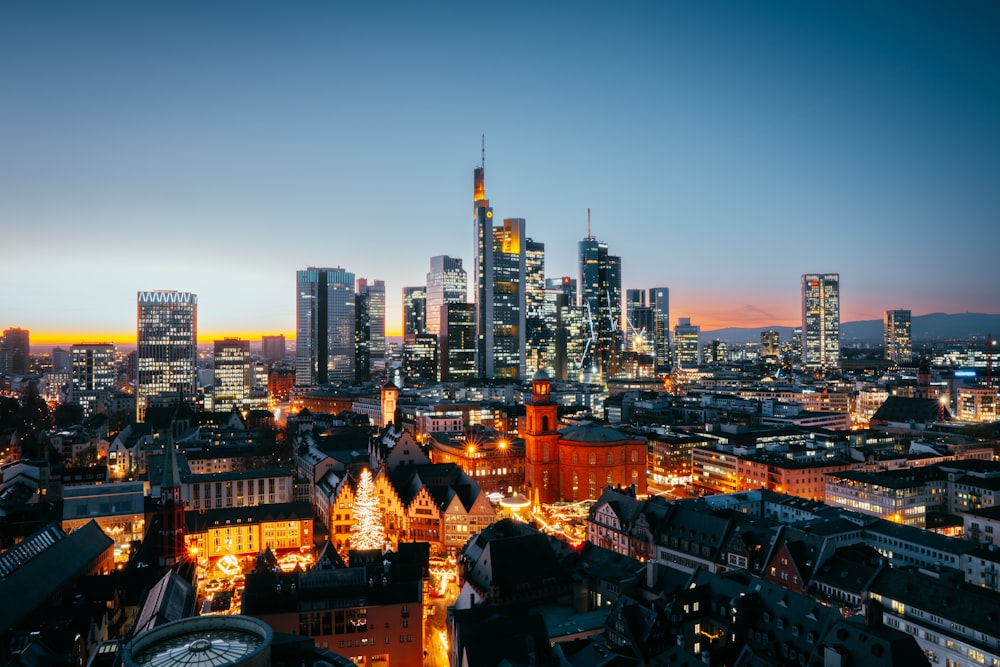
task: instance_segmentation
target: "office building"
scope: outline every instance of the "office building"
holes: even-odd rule
[[[446,303],[467,303],[467,289],[468,281],[467,274],[463,267],[461,259],[453,258],[445,255],[430,258],[430,270],[426,275],[426,300],[425,323],[426,333],[435,336],[440,336],[441,310]]]
[[[772,363],[777,362],[780,357],[780,341],[779,332],[773,329],[768,329],[760,333],[761,349],[761,354],[764,361]]]
[[[802,364],[808,368],[819,369],[828,369],[836,367],[839,361],[840,337],[840,300],[839,273],[828,274],[804,274],[801,281],[802,289]]]
[[[267,362],[284,360],[286,353],[286,340],[284,334],[278,335],[268,335],[262,336],[262,356]]]
[[[651,337],[653,342],[653,351],[655,363],[654,369],[657,374],[663,374],[671,372],[672,358],[670,346],[670,322],[669,299],[669,287],[656,287],[649,290],[649,305],[653,312],[653,319],[654,325]]]
[[[589,222],[588,218],[588,236],[578,243],[579,275],[579,303],[592,330],[590,349],[585,352],[584,363],[604,381],[617,375],[623,349],[621,266],[620,257],[608,254],[608,246],[589,234]]]
[[[244,340],[237,338],[227,338],[214,341],[213,410],[217,412],[229,412],[235,409],[242,410],[250,393],[251,383],[250,352],[249,340]]]
[[[335,382],[353,382],[355,378],[356,343],[355,338],[356,320],[355,275],[342,268],[324,268],[311,267],[297,272],[296,345],[296,382],[300,385],[320,385]]]
[[[381,280],[368,280],[360,277],[357,282],[357,293],[365,295],[367,304],[369,333],[369,349],[370,367],[375,368],[384,368],[386,348],[385,329],[385,283]]]
[[[909,363],[912,357],[911,320],[911,311],[902,309],[884,311],[884,343],[886,359],[898,363]]]
[[[440,367],[438,350],[439,342],[438,337],[427,334],[417,334],[412,341],[404,343],[403,350],[402,368],[407,380],[415,379],[430,382],[436,381],[439,376]]]
[[[402,288],[402,313],[403,319],[402,324],[403,340],[404,344],[414,342],[416,335],[428,333],[426,326],[426,286],[411,286]]]
[[[520,218],[506,218],[501,225],[494,226],[493,211],[484,195],[484,168],[474,170],[475,247],[476,364],[478,377],[486,379],[506,379],[519,380],[525,373],[524,354],[526,343],[525,317],[526,249],[525,220]]]
[[[691,324],[690,318],[679,318],[678,323],[675,327],[674,338],[674,344],[676,355],[676,364],[683,368],[690,368],[697,367],[700,362],[700,347],[699,343],[700,333],[700,326]]]
[[[460,303],[451,303],[442,307],[442,327],[444,331],[439,338],[438,352],[440,361],[440,381],[460,381],[473,379],[477,376],[476,359],[476,308],[474,304]]]
[[[371,329],[369,309],[369,294],[358,292],[355,296],[355,372],[354,381],[360,383],[369,380],[371,376]]]
[[[96,413],[99,401],[115,389],[117,376],[116,371],[115,348],[112,343],[82,343],[71,346],[70,352],[71,364],[70,401],[83,407],[83,417],[89,417]]]
[[[180,400],[186,397],[193,397],[197,388],[197,296],[193,293],[173,291],[139,291],[137,297],[136,400],[137,421],[144,421],[146,407],[152,399],[158,397],[168,400]]]
[[[627,347],[630,352],[640,355],[654,356],[655,312],[651,305],[646,304],[646,291],[639,289],[629,289],[626,293],[626,319]]]
[[[13,327],[5,330],[0,338],[0,375],[10,376],[27,374],[30,369],[30,339],[29,330]]]
[[[525,373],[528,378],[541,368],[550,374],[554,374],[555,344],[555,330],[551,322],[552,305],[546,306],[546,283],[544,275],[545,259],[545,245],[530,238],[526,240],[525,302],[526,306],[525,324],[526,328],[526,348]]]

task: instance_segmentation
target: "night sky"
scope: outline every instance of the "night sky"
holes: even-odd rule
[[[398,334],[402,286],[423,284],[433,254],[460,257],[472,275],[472,169],[479,164],[481,134],[486,134],[486,192],[498,217],[524,217],[529,237],[546,244],[546,276],[577,275],[576,244],[586,234],[588,206],[594,235],[622,258],[623,288],[669,286],[672,324],[684,316],[706,328],[798,324],[800,278],[804,272],[840,272],[843,321],[879,318],[888,307],[927,312],[1000,312],[1000,38],[1000,4],[993,2],[733,2],[693,3],[354,3],[340,2],[0,3],[0,252],[5,285],[0,290],[0,325],[30,328],[33,342],[134,341],[137,290],[174,289],[198,293],[200,339],[294,332],[295,269],[335,265],[387,284],[387,329]]]

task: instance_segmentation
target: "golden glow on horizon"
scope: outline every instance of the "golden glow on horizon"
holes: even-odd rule
[[[30,345],[43,347],[56,346],[66,347],[77,344],[111,343],[117,345],[134,346],[136,342],[136,330],[111,332],[106,330],[77,330],[69,332],[37,331],[30,329]],[[284,335],[287,342],[291,343],[295,341],[294,333],[268,331],[240,332],[226,331],[222,332],[204,331],[198,331],[198,343],[202,345],[227,338],[238,338],[259,343],[264,335]],[[387,327],[386,337],[402,337],[401,328],[393,331]]]

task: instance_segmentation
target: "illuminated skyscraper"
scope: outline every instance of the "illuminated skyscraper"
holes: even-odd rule
[[[911,310],[898,309],[885,311],[884,322],[884,342],[886,358],[897,363],[908,363],[912,358],[911,323]]]
[[[355,378],[356,331],[355,275],[342,268],[309,268],[297,272],[296,383],[300,385],[323,384],[340,381],[353,382]]]
[[[426,330],[428,334],[435,336],[440,335],[441,309],[446,304],[467,302],[468,277],[461,260],[444,255],[430,258],[430,270],[426,275]]]
[[[525,220],[518,218],[505,219],[502,226],[493,226],[493,211],[484,195],[483,168],[476,168],[474,177],[475,249],[476,361],[477,374],[480,378],[519,379],[524,376],[524,355],[526,343],[525,306],[526,254]]]
[[[385,332],[385,283],[381,280],[368,280],[364,278],[359,278],[357,284],[357,293],[366,295],[370,336],[369,347],[370,365],[375,368],[384,368],[386,345]]]
[[[116,365],[114,345],[109,343],[93,343],[91,344],[75,344],[70,348],[71,366],[70,400],[82,407],[85,418],[94,414],[99,400],[116,388]]]
[[[402,327],[404,344],[414,342],[417,335],[426,334],[426,288],[422,286],[403,287],[403,306],[402,310],[403,318]]]
[[[476,375],[476,330],[475,323],[476,309],[474,304],[460,303],[453,303],[442,306],[442,333],[439,337],[440,380],[445,381],[457,381],[474,379]]]
[[[654,312],[651,306],[646,304],[646,292],[640,289],[628,289],[626,293],[626,300],[627,346],[629,351],[642,355],[652,355],[654,350],[653,345],[654,327],[655,329]]]
[[[593,339],[585,361],[598,371],[600,378],[605,380],[616,376],[621,358],[623,340],[622,327],[621,257],[608,255],[608,246],[589,234],[589,223],[588,219],[588,236],[579,242],[579,273],[580,305],[593,327]]]
[[[780,357],[780,339],[779,332],[773,329],[769,329],[761,332],[760,336],[761,344],[761,354],[764,360],[770,362],[776,362]]]
[[[193,397],[197,388],[197,296],[191,293],[174,291],[139,291],[137,297],[136,404],[138,422],[144,420],[146,407],[152,397],[176,393],[179,397]]]
[[[653,330],[651,336],[653,343],[653,351],[655,363],[654,371],[660,374],[670,373],[672,364],[670,345],[669,289],[665,287],[658,287],[649,289],[649,305],[653,312]]]
[[[690,318],[679,318],[678,323],[675,328],[674,342],[677,363],[681,368],[696,367],[700,364],[700,348],[699,344],[700,334],[700,326],[691,324]]]
[[[555,376],[555,330],[547,315],[551,315],[554,305],[554,300],[547,308],[546,301],[546,283],[544,275],[545,259],[545,245],[527,238],[525,255],[526,267],[525,275],[526,333],[526,344],[525,376],[531,378],[539,369],[544,370],[551,376]]]
[[[839,360],[840,309],[839,274],[831,274],[803,274],[802,279],[802,362],[806,367],[822,369],[836,368]]]
[[[217,412],[229,412],[234,408],[241,410],[250,393],[251,383],[250,350],[249,340],[242,340],[238,338],[228,338],[214,341],[214,372],[213,395],[213,410]]]

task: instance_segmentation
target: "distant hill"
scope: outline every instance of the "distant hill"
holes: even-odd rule
[[[1000,314],[961,313],[955,314],[934,313],[912,317],[912,336],[915,341],[943,339],[960,339],[989,334],[1000,337]],[[760,342],[760,332],[768,328],[772,328],[779,332],[780,340],[786,343],[791,337],[793,328],[785,326],[742,328],[734,327],[702,332],[702,342],[718,339],[731,343]],[[883,321],[879,319],[841,323],[841,342],[881,342],[883,338]]]

